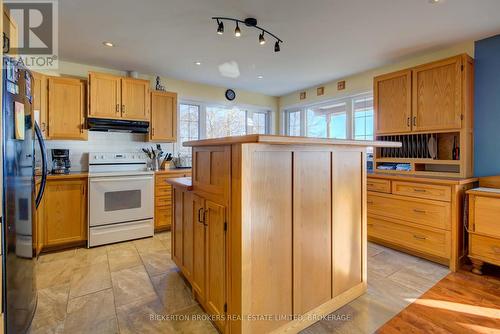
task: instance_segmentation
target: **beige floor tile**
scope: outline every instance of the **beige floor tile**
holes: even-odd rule
[[[152,276],[163,274],[176,267],[175,263],[171,259],[171,254],[166,250],[159,251],[155,251],[144,253],[140,253],[140,256],[145,267],[149,275]]]
[[[152,277],[152,282],[154,287],[164,306],[164,312],[168,313],[172,313],[197,304],[193,297],[190,289],[184,281],[179,272],[178,269],[172,269],[166,273],[158,276]]]
[[[142,264],[141,260],[138,253],[133,244],[130,243],[126,246],[122,244],[120,247],[108,248],[108,257],[109,265],[111,272],[119,271],[120,270],[135,267]]]
[[[164,333],[174,333],[175,331],[170,321],[161,318],[163,305],[158,297],[155,297],[148,300],[141,300],[117,307],[117,315],[121,334],[129,334],[141,333],[145,334]]]
[[[118,333],[118,325],[115,313],[114,300],[112,289],[105,290],[72,299],[68,302],[67,315],[64,328],[64,333]]]
[[[61,260],[65,260],[74,258],[76,250],[72,249],[70,250],[61,251],[49,253],[43,253],[39,256],[38,261],[40,263],[44,263],[56,261]]]
[[[36,273],[37,289],[42,289],[59,285],[69,283],[72,275],[76,267],[76,261],[74,256],[70,259],[64,259],[45,262],[39,263],[41,262],[36,262]]]
[[[212,324],[208,319],[201,319],[205,314],[198,304],[193,306],[175,313],[174,316],[180,316],[179,320],[172,320],[171,323],[176,333],[191,333],[193,334],[198,333],[202,333],[206,334],[211,333],[217,334],[218,332]]]
[[[111,288],[111,278],[109,268],[107,262],[102,262],[76,269],[71,279],[69,298],[79,297],[87,294]]]
[[[371,257],[376,255],[382,252],[385,248],[382,246],[378,245],[374,243],[368,242],[367,247],[368,256]]]
[[[62,333],[66,316],[69,288],[69,284],[64,284],[38,290],[38,297],[37,308],[31,327],[30,333]]]
[[[81,267],[99,263],[107,263],[108,260],[107,255],[107,246],[99,246],[101,247],[89,248],[90,249],[84,248],[77,248],[75,256],[77,260],[77,265]]]
[[[375,255],[368,258],[369,269],[374,272],[385,277],[387,277],[398,271],[411,264],[417,263],[417,258],[403,253],[388,249],[384,249],[383,251]]]
[[[116,306],[121,306],[143,299],[149,299],[157,296],[149,277],[143,265],[140,265],[132,268],[126,269],[111,273],[113,289]]]
[[[133,241],[133,243],[137,250],[140,254],[151,252],[158,252],[162,251],[164,252],[168,252],[168,250],[164,243],[159,239],[157,238],[151,237],[149,238],[141,239]]]

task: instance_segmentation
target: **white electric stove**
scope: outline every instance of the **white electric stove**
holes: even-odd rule
[[[147,156],[142,153],[89,153],[89,218],[88,243],[89,247],[146,237],[153,236],[154,230],[154,171],[147,171]]]

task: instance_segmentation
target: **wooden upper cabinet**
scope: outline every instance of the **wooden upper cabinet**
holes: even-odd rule
[[[461,129],[462,101],[462,56],[457,56],[452,58],[420,66],[413,69],[413,116],[412,125],[414,131]]]
[[[153,141],[162,141],[175,142],[176,140],[177,129],[176,125],[177,121],[177,93],[153,91],[151,94],[151,124],[150,139]]]
[[[121,79],[120,77],[107,74],[97,73],[90,72],[89,75],[89,108],[88,113],[89,117],[104,118],[121,118]]]
[[[49,135],[50,139],[68,139],[87,140],[87,132],[84,128],[85,122],[85,81],[79,79],[56,77],[50,77],[48,80],[49,93],[48,94],[48,101]]]
[[[48,139],[48,104],[47,106],[48,98],[48,78],[44,75],[36,72],[32,72],[34,78],[32,91],[33,105],[35,119],[38,123],[42,132],[43,138]]]
[[[18,39],[18,26],[16,22],[11,18],[5,9],[3,11],[3,31],[8,39],[9,39],[9,50],[6,54],[13,56],[17,55],[17,50],[13,50],[19,46]]]
[[[376,119],[375,118],[376,134],[380,134],[403,133],[411,131],[411,110],[412,106],[411,101],[411,79],[412,73],[410,69],[380,76],[374,78],[374,104]]]
[[[121,117],[126,119],[135,120],[140,120],[149,121],[150,116],[149,103],[149,82],[150,81],[130,78],[122,78],[122,100]]]

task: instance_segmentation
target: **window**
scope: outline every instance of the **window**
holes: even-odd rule
[[[206,106],[206,138],[213,138],[242,135],[246,134],[246,111],[236,108]]]
[[[352,97],[308,106],[297,109],[285,111],[285,134],[292,136],[298,136],[303,135],[311,137],[328,138],[346,139],[369,140],[373,139],[373,98],[371,94],[363,94]]]
[[[301,136],[301,112],[299,111],[293,111],[291,112],[287,112],[287,114],[288,135],[293,136]]]
[[[363,98],[353,99],[354,125],[354,139],[359,140],[373,140],[373,97],[361,97]]]
[[[183,154],[191,154],[191,147],[183,147],[182,143],[187,141],[196,140],[200,139],[199,132],[199,124],[200,106],[192,104],[180,104],[179,111],[179,138],[178,153]]]
[[[252,134],[264,134],[269,133],[270,113],[264,110],[253,110],[249,108],[244,108],[236,106],[228,106],[198,103],[181,102],[179,106],[179,139],[176,145],[178,153],[182,155],[191,155],[191,148],[182,146],[182,142],[207,138],[212,138]]]

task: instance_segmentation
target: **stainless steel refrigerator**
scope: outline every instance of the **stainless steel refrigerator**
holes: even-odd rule
[[[8,57],[3,57],[2,130],[3,198],[2,228],[3,280],[3,311],[7,333],[23,333],[27,332],[31,324],[36,308],[37,300],[34,239],[33,235],[36,209],[42,198],[47,174],[46,152],[40,129],[35,121],[32,96],[33,76],[23,65],[16,60]],[[40,190],[35,194],[35,158],[41,161],[39,173],[40,183]]]

